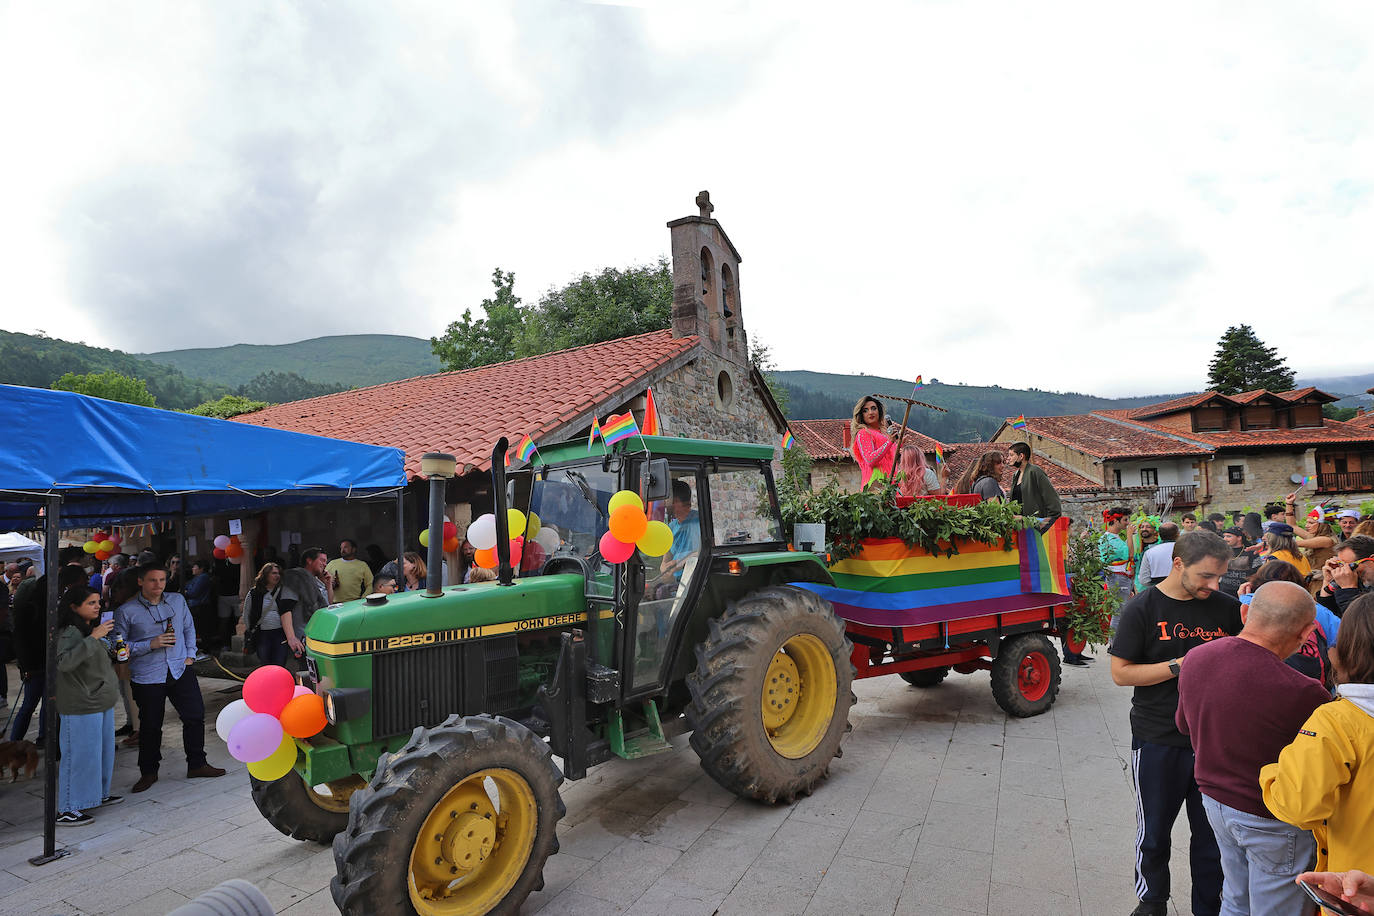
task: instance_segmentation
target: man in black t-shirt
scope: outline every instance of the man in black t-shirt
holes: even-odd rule
[[[1200,530],[1181,535],[1175,545],[1171,570],[1165,581],[1136,595],[1123,607],[1109,651],[1113,682],[1134,688],[1131,714],[1133,775],[1137,799],[1136,888],[1140,903],[1131,916],[1164,916],[1169,896],[1170,833],[1180,808],[1186,805],[1191,831],[1192,913],[1196,916],[1215,916],[1220,912],[1222,875],[1219,851],[1193,774],[1194,756],[1189,738],[1178,730],[1175,721],[1178,703],[1177,677],[1189,650],[1218,638],[1239,633],[1242,627],[1238,600],[1217,590],[1232,553],[1220,536]]]

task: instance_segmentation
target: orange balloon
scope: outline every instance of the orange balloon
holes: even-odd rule
[[[304,694],[291,699],[282,710],[279,716],[283,731],[291,737],[304,739],[315,735],[324,729],[327,723],[323,698],[314,694]]]
[[[494,569],[500,564],[495,547],[476,551],[474,559],[476,563],[480,568],[489,569]]]
[[[243,553],[243,548],[237,541],[231,541],[230,545],[224,549],[227,557],[240,557]]]
[[[621,505],[610,513],[609,520],[609,529],[613,537],[624,543],[633,544],[643,537],[647,529],[648,521],[646,514],[642,509],[634,505]]]
[[[94,555],[97,559],[103,561],[109,559],[111,553],[104,550],[97,550]]]
[[[452,553],[457,551],[461,541],[456,537],[444,539],[442,547],[444,552],[448,553]]]

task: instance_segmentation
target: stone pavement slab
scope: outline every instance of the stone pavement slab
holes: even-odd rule
[[[522,914],[724,914],[1127,913],[1134,907],[1132,861],[1135,821],[1129,770],[1129,691],[1111,685],[1105,653],[1091,669],[1066,668],[1060,697],[1051,713],[1027,720],[1004,717],[992,698],[987,674],[952,675],[936,689],[914,689],[895,677],[856,682],[852,730],[825,783],[795,805],[771,807],[736,798],[704,775],[684,737],[671,750],[644,761],[611,761],[563,788],[568,817],[558,827],[562,851],[545,866],[545,889],[527,899]],[[41,850],[41,779],[0,784],[0,915],[163,914],[229,877],[247,878],[263,889],[279,913],[301,916],[336,913],[327,887],[334,868],[328,848],[286,839],[261,819],[250,800],[245,767],[231,759],[211,727],[206,737],[210,760],[230,770],[222,779],[186,781],[178,727],[169,713],[161,780],[145,794],[127,794],[137,774],[134,749],[118,750],[114,792],[127,796],[123,805],[95,812],[95,825],[58,832],[74,855],[38,869],[26,860]],[[1174,913],[1188,912],[1187,829],[1175,829]],[[202,679],[209,721],[238,694],[233,681]]]

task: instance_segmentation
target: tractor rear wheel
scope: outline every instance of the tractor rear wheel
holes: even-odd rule
[[[516,913],[528,894],[543,887],[542,871],[547,858],[557,851],[556,824],[566,811],[557,790],[563,779],[545,743],[523,726],[503,717],[450,717],[437,727],[416,729],[408,743],[395,753],[381,757],[373,780],[353,797],[347,828],[334,839],[334,856],[338,872],[331,883],[332,897],[344,916],[472,916]]]
[[[361,777],[354,776],[312,788],[305,785],[299,774],[293,771],[277,780],[266,782],[250,777],[252,799],[266,820],[282,833],[294,839],[312,841],[327,845],[347,826],[350,795],[365,784]]]
[[[920,688],[933,688],[943,682],[950,671],[948,667],[933,668],[902,672],[898,675],[909,685]]]
[[[1049,638],[1040,633],[1029,633],[1015,636],[1003,641],[991,669],[991,685],[996,702],[1008,714],[1019,717],[1030,717],[1044,713],[1052,706],[1059,690],[1061,679],[1061,667],[1058,652]]]
[[[808,793],[826,774],[848,727],[848,712],[853,703],[851,645],[828,603],[809,591],[782,585],[755,591],[730,604],[720,618],[709,620],[708,638],[696,648],[698,667],[686,678],[691,698],[686,714],[692,733],[690,741],[708,775],[735,794],[775,804]]]

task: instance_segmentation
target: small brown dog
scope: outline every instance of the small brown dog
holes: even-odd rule
[[[33,742],[22,740],[0,742],[0,776],[6,768],[12,771],[11,782],[17,782],[22,769],[26,779],[32,778],[37,768],[39,757],[39,750]]]

